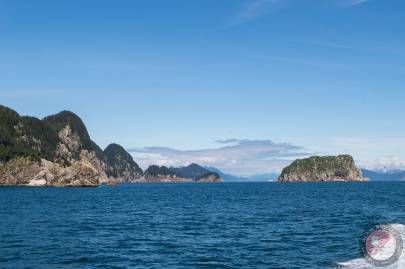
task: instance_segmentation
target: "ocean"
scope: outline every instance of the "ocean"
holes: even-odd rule
[[[405,182],[370,182],[366,183],[219,183],[139,184],[92,188],[0,187],[0,268],[90,268],[233,268],[238,269],[261,268],[374,268],[362,258],[360,243],[363,234],[376,224],[394,224],[402,230],[405,220]],[[405,268],[399,263],[389,268]]]

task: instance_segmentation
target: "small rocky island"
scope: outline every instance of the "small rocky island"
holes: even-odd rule
[[[145,180],[149,182],[218,182],[222,181],[218,173],[212,172],[201,166],[197,164],[193,163],[186,167],[175,168],[171,167],[152,165],[145,171],[144,176]]]
[[[195,164],[182,168],[159,168],[157,172],[154,165],[144,173],[128,152],[118,144],[110,144],[104,151],[91,139],[86,127],[81,119],[74,113],[67,111],[63,111],[57,114],[46,117],[41,120],[33,117],[21,116],[13,110],[0,105],[0,185],[54,186],[80,186],[84,187],[97,186],[101,184],[109,184],[143,182],[216,182],[221,181],[218,174],[210,172],[204,168]]]
[[[343,181],[352,182],[367,181],[367,179],[363,177],[360,169],[356,167],[354,160],[351,155],[341,155],[337,156],[327,156],[323,157],[315,156],[309,158],[296,160],[290,165],[284,168],[278,180],[280,182],[339,182]]]

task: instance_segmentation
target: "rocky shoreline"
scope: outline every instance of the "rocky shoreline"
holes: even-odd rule
[[[65,111],[46,117],[41,120],[33,117],[21,116],[13,110],[0,105],[0,185],[49,186],[69,186],[92,187],[103,185],[114,185],[122,183],[148,183],[165,182],[169,183],[182,182],[221,182],[222,180],[219,174],[194,163],[188,166],[177,168],[153,165],[143,171],[128,152],[120,145],[113,143],[109,145],[103,150],[91,139],[86,127],[81,119],[74,112]],[[358,182],[367,181],[363,176],[361,170],[357,168],[353,158],[349,155],[314,157],[296,160],[290,165],[284,168],[277,182],[323,182],[354,181]]]
[[[159,167],[157,174],[155,170],[156,166],[151,166],[144,173],[128,152],[118,144],[109,144],[104,151],[91,139],[83,122],[74,112],[65,111],[46,117],[42,120],[31,117],[21,116],[13,110],[0,105],[0,185],[47,186],[69,186],[94,187],[102,184],[113,185],[121,183],[156,182],[220,182],[221,178],[217,175],[196,164],[181,168],[165,168]],[[189,177],[185,172],[194,168],[199,173]],[[169,172],[160,173],[164,170]]]

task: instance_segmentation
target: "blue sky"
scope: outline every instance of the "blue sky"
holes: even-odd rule
[[[179,165],[194,161],[219,167],[229,172],[249,174],[277,171],[297,155],[350,153],[362,166],[373,168],[405,168],[405,123],[404,119],[405,81],[405,2],[398,0],[185,0],[104,1],[78,0],[60,1],[0,0],[0,103],[15,109],[21,114],[41,117],[65,109],[74,111],[83,118],[93,139],[104,148],[109,142],[117,142],[128,148],[143,166],[153,163]]]

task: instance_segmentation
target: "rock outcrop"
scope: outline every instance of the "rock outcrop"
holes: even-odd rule
[[[31,117],[23,117],[16,112],[4,106],[0,106],[0,185],[61,186],[96,186],[103,183],[131,181],[142,175],[142,171],[123,148],[115,144],[107,150],[107,155],[92,141],[84,124],[80,118],[72,112],[64,111],[47,117],[42,120]],[[118,152],[113,158],[109,153],[119,151],[120,158],[118,158]],[[122,163],[120,161],[122,155]]]
[[[193,163],[188,166],[184,167],[177,168],[162,166],[152,165],[145,171],[144,178],[147,182],[221,182],[222,180],[218,173],[212,172],[203,167]]]
[[[200,177],[195,178],[194,181],[199,182],[222,182],[222,180],[219,174],[215,172],[208,172],[204,174],[199,176]]]
[[[74,186],[83,187],[98,186],[100,182],[100,174],[98,170],[88,162],[84,160],[75,161],[71,166],[64,167],[56,163],[42,159],[38,162],[26,157],[18,157],[0,166],[0,175],[1,185],[16,185],[39,186]]]
[[[116,144],[110,144],[104,151],[106,159],[107,167],[107,174],[109,177],[117,179],[121,183],[125,182],[129,183],[138,182],[142,181],[143,171],[133,159],[131,155],[121,146]]]
[[[151,165],[146,169],[144,173],[144,177],[145,181],[150,182],[182,182],[187,181],[180,174],[165,166]]]
[[[361,170],[357,168],[353,159],[350,155],[341,155],[337,156],[328,156],[324,157],[314,156],[309,158],[296,160],[290,165],[284,168],[278,180],[280,182],[323,182],[346,181],[368,181],[362,175]]]

